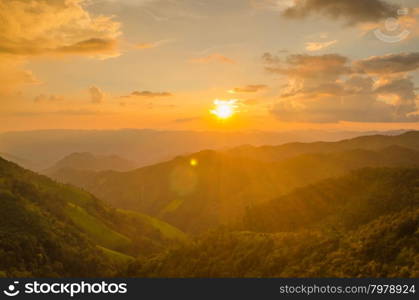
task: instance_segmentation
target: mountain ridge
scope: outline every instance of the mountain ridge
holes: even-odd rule
[[[169,225],[151,218],[129,217],[124,213],[112,208],[92,195],[75,187],[57,183],[46,177],[24,169],[13,163],[0,158],[0,258],[0,270],[8,276],[28,277],[33,276],[63,276],[82,277],[91,276],[98,277],[115,276],[126,269],[126,262],[140,256],[148,256],[169,246],[187,240],[186,235]]]
[[[341,176],[354,169],[368,167],[400,167],[419,166],[419,151],[399,146],[390,146],[378,151],[359,149],[353,149],[342,152],[305,153],[288,159],[271,162],[259,161],[253,157],[234,156],[230,153],[211,151],[203,151],[187,156],[180,156],[173,160],[127,172],[80,172],[63,170],[52,176],[59,181],[73,184],[87,190],[116,207],[133,210],[155,216],[184,230],[193,230],[193,233],[200,232],[217,225],[229,223],[236,218],[241,216],[247,206],[267,201],[274,197],[287,193],[294,189],[326,178]],[[197,165],[191,166],[193,160]]]
[[[169,160],[178,155],[183,155],[207,149],[225,149],[245,144],[262,145],[276,145],[296,141],[307,142],[319,140],[335,141],[362,135],[376,134],[378,131],[337,131],[303,130],[274,132],[264,131],[220,132],[212,131],[166,131],[147,129],[100,130],[55,130],[42,130],[11,132],[0,133],[0,151],[20,157],[30,157],[36,164],[36,171],[46,169],[59,160],[73,152],[89,152],[102,155],[109,155],[114,154],[136,162],[141,166],[151,165],[165,160]],[[386,131],[380,133],[391,135],[398,134],[406,130]]]
[[[401,169],[379,168],[358,170],[341,178],[329,179],[295,191],[266,205],[260,212],[257,208],[249,208],[249,213],[254,209],[257,214],[248,217],[243,226],[219,228],[199,236],[193,244],[187,244],[159,255],[153,260],[132,262],[129,275],[134,276],[146,277],[221,278],[293,278],[297,277],[350,278],[417,278],[419,274],[418,256],[419,250],[419,169]]]
[[[123,158],[117,155],[96,155],[89,152],[74,152],[57,161],[54,165],[47,169],[42,172],[48,175],[48,174],[52,174],[60,169],[73,169],[77,170],[98,171],[112,170],[119,171],[126,171],[134,169],[137,167],[137,163]]]

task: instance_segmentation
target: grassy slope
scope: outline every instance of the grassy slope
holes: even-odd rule
[[[117,210],[122,214],[124,214],[142,221],[148,224],[159,231],[163,237],[172,240],[188,241],[188,236],[183,232],[177,228],[165,222],[153,217],[140,213],[132,211],[122,210]]]
[[[21,266],[21,271],[16,270],[9,274],[30,276],[34,274],[41,276],[53,275],[57,272],[62,275],[69,274],[82,276],[89,276],[89,272],[79,273],[84,260],[85,268],[97,259],[103,263],[94,263],[98,266],[90,270],[96,276],[95,269],[104,268],[110,253],[121,252],[121,255],[138,256],[150,255],[163,250],[170,244],[177,242],[184,235],[173,227],[146,217],[127,218],[127,214],[117,211],[88,193],[72,186],[57,183],[44,176],[36,174],[0,158],[0,229],[0,258],[3,262],[0,266],[0,270],[9,272],[14,263]],[[70,262],[71,267],[67,267],[68,271],[61,270],[58,266],[67,266],[61,261],[71,261],[71,257],[66,252],[74,251],[85,256],[86,260],[80,259],[78,263]],[[43,260],[23,255],[20,243],[26,244],[28,250],[42,253]],[[105,256],[95,245],[109,249]],[[56,266],[44,259],[57,260],[61,263]],[[14,241],[11,237],[15,234],[20,237]],[[107,276],[107,272],[103,271],[103,276]],[[40,267],[42,260],[45,267]],[[31,240],[25,242],[23,238]],[[34,248],[30,249],[32,243]]]
[[[118,265],[125,265],[130,263],[134,261],[134,259],[132,256],[126,255],[117,251],[114,251],[112,250],[101,246],[97,246],[98,249],[109,259],[115,264]]]
[[[65,211],[67,216],[74,222],[74,224],[84,231],[95,243],[104,247],[114,250],[129,247],[132,242],[129,238],[120,233],[115,231],[110,228],[100,220],[86,212],[83,208],[71,203],[68,203],[68,207]]]

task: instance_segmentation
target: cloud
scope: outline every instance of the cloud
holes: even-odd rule
[[[54,50],[55,53],[64,54],[70,54],[87,55],[91,54],[95,55],[100,53],[100,57],[114,56],[116,52],[117,45],[116,40],[106,39],[93,38],[88,40],[82,41],[75,44],[69,46],[65,46],[58,48]]]
[[[144,49],[150,49],[158,47],[169,43],[173,41],[174,40],[162,40],[154,42],[143,43],[139,43],[133,46],[137,49],[143,50]]]
[[[15,0],[13,1],[0,1],[0,18],[2,22],[2,29],[0,33],[0,53],[30,56],[55,53],[88,54],[109,54],[110,46],[114,44],[119,34],[120,24],[109,17],[92,15],[84,8],[85,0],[37,0],[33,1]]]
[[[135,91],[130,94],[131,95],[123,96],[124,97],[140,97],[151,98],[164,97],[168,97],[172,96],[172,94],[168,92],[160,92],[142,91]]]
[[[135,45],[135,48],[138,49],[148,49],[155,48],[159,45],[158,44],[157,42],[152,42],[154,43],[140,43]]]
[[[254,93],[258,92],[267,88],[267,86],[265,85],[259,84],[257,85],[249,85],[242,87],[237,87],[230,90],[229,89],[229,93],[233,93],[231,94],[238,93]]]
[[[236,62],[232,59],[222,55],[218,53],[215,53],[207,56],[190,59],[190,62],[195,63],[204,64],[216,62],[220,63],[235,64]]]
[[[13,93],[20,87],[24,85],[29,85],[40,84],[40,82],[30,70],[25,70],[24,67],[25,64],[23,59],[12,57],[9,55],[0,55],[0,95],[9,95]]]
[[[311,52],[323,50],[330,47],[338,42],[337,40],[332,40],[334,41],[324,42],[307,42],[306,45],[306,50]]]
[[[105,98],[105,93],[99,88],[95,86],[91,86],[89,89],[90,99],[91,97],[91,102],[95,104],[99,104],[103,102]]]
[[[348,65],[349,59],[339,54],[311,55],[302,54],[290,55],[283,61],[278,57],[268,53],[265,53],[262,58],[266,64],[266,70],[270,72],[289,76],[301,79],[308,79],[318,81],[328,81],[337,79],[340,76],[344,74],[348,74],[352,72],[350,66]]]
[[[334,19],[341,19],[345,21],[347,25],[354,25],[367,22],[376,22],[387,18],[396,16],[399,7],[382,0],[302,0],[295,0],[293,5],[283,10],[282,15],[285,17],[292,19],[300,19],[308,17],[312,15],[319,15]]]
[[[25,70],[25,64],[33,57],[42,55],[48,56],[78,55],[102,58],[118,55],[117,39],[120,34],[120,24],[109,17],[98,15],[93,15],[84,8],[88,0],[12,0],[8,1],[0,1],[0,18],[1,22],[0,39],[0,93],[11,93],[23,85],[39,83],[30,70]]]
[[[265,63],[273,65],[276,65],[282,63],[282,59],[277,55],[272,54],[268,52],[262,55],[262,59]],[[286,53],[288,52],[283,52]]]
[[[268,9],[276,11],[283,11],[288,8],[294,5],[294,0],[251,0],[251,4],[254,8],[263,9]]]
[[[356,70],[372,74],[382,74],[380,75],[399,73],[403,73],[419,69],[419,52],[412,52],[414,53],[409,53],[393,54],[381,56],[375,56],[365,59],[356,61],[354,64]]]
[[[56,95],[50,95],[42,94],[35,97],[34,100],[35,103],[52,102],[62,101],[63,99],[63,97]]]
[[[419,121],[416,104],[417,97],[414,84],[408,73],[418,68],[404,66],[407,61],[414,61],[414,53],[404,54],[379,56],[363,60],[351,61],[347,58],[336,54],[318,55],[292,55],[282,62],[275,60],[267,60],[273,62],[266,67],[271,72],[287,77],[288,83],[283,89],[276,104],[271,111],[279,120],[286,122],[308,122],[331,123],[343,121],[352,122],[415,122]]]
[[[382,80],[378,85],[375,91],[377,94],[384,95],[395,96],[394,100],[397,104],[399,113],[408,113],[412,112],[416,110],[416,106],[415,101],[417,97],[415,91],[415,86],[411,79],[412,78],[398,78],[392,79]]]

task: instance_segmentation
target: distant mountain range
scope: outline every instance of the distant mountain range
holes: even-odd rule
[[[1,157],[7,160],[15,163],[19,165],[28,169],[35,170],[40,170],[42,167],[42,165],[35,162],[31,160],[26,159],[21,157],[16,156],[8,153],[0,152],[0,157]]]
[[[268,162],[279,161],[298,155],[313,153],[328,153],[358,149],[370,150],[374,151],[393,146],[398,146],[412,149],[419,150],[419,131],[410,131],[397,135],[372,135],[362,136],[335,142],[292,143],[276,146],[266,146],[257,147],[248,145],[230,149],[226,152],[239,156]]]
[[[301,143],[259,147],[247,146],[217,151],[207,150],[181,156],[156,164],[128,171],[100,170],[130,165],[121,157],[76,153],[66,157],[48,171],[56,181],[23,168],[0,157],[0,276],[5,277],[308,277],[418,277],[419,229],[419,132],[408,132],[397,136],[367,136],[337,142]]]
[[[107,170],[122,171],[126,171],[131,170],[136,168],[136,163],[120,157],[116,155],[111,155],[107,156],[103,155],[96,155],[89,153],[73,153],[65,157],[43,172],[43,173],[47,174],[52,174],[62,169],[86,170],[91,171],[103,171]]]
[[[18,162],[28,161],[22,165],[33,170],[40,171],[48,168],[63,158],[73,153],[93,153],[97,155],[116,155],[128,160],[135,162],[137,166],[145,166],[172,159],[178,155],[182,155],[208,149],[214,150],[235,147],[248,144],[253,146],[268,145],[276,145],[293,142],[334,141],[351,138],[362,135],[373,135],[379,132],[323,131],[319,130],[268,132],[255,131],[243,132],[207,132],[185,131],[163,131],[144,129],[125,129],[121,130],[46,130],[0,133],[0,152],[21,158]],[[383,132],[379,134],[393,135],[405,132],[405,130]]]
[[[286,194],[296,188],[311,184],[327,178],[341,176],[352,170],[368,167],[419,167],[419,152],[412,149],[419,149],[419,132],[410,132],[399,136],[376,136],[364,137],[333,143],[291,144],[275,147],[243,147],[223,152],[205,151],[177,158],[167,162],[127,172],[95,172],[71,170],[60,170],[50,175],[55,179],[84,188],[114,206],[145,213],[162,219],[188,232],[201,232],[221,224],[229,224],[243,215],[247,207],[267,201],[277,196]]]

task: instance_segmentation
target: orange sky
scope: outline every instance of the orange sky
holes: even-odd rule
[[[344,0],[329,5],[327,1],[245,0],[177,0],[37,0],[33,1],[9,0],[0,2],[0,19],[3,24],[0,37],[0,131],[63,128],[81,129],[138,128],[205,130],[267,130],[314,129],[361,130],[406,128],[419,129],[418,98],[419,40],[417,0],[370,0],[374,10],[366,9],[363,2]],[[209,113],[215,99],[237,99],[237,112],[233,117],[222,122]],[[397,14],[401,6],[409,8],[408,14]]]

